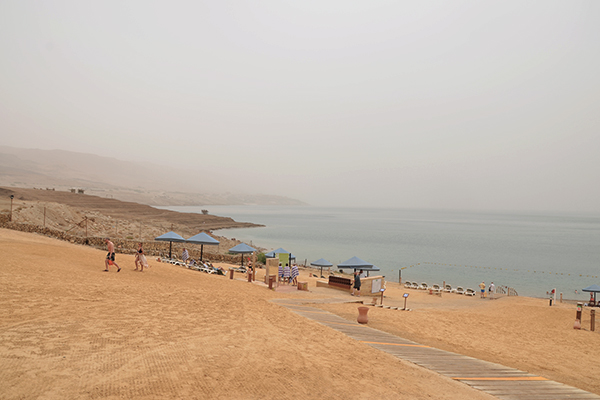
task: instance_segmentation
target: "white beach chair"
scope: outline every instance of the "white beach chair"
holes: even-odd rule
[[[426,290],[430,289],[429,288],[428,284],[424,282],[422,282],[419,287],[419,289]]]
[[[412,282],[408,281],[406,281],[404,285],[405,288],[411,288],[412,284]]]
[[[433,290],[434,293],[441,293],[442,290],[440,286],[441,285],[435,284],[434,283],[430,289]]]
[[[452,285],[446,284],[444,288],[444,292],[450,293],[454,291],[453,290],[451,286]]]
[[[411,287],[411,289],[419,289],[419,285],[415,282],[412,282]]]
[[[466,292],[465,291],[463,287],[459,286],[456,289],[456,293],[462,295]]]
[[[475,296],[476,293],[475,290],[471,289],[472,288],[467,288],[464,294],[468,296]]]

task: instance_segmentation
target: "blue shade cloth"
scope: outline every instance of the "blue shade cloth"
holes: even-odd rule
[[[172,231],[169,232],[155,238],[155,240],[159,241],[180,242],[185,242],[185,239]]]
[[[581,290],[588,292],[600,292],[600,286],[599,286],[595,284],[593,285],[592,285]]]
[[[373,267],[373,264],[367,262],[355,256],[344,262],[337,265],[338,268],[356,268],[356,269],[360,268],[364,269],[366,268]]]
[[[186,242],[190,243],[206,245],[218,245],[220,242],[207,234],[203,232],[200,233],[191,237],[186,240]]]
[[[229,249],[229,252],[236,253],[251,253],[257,250],[253,248],[244,243],[241,243],[236,246],[232,247],[234,248]]]
[[[330,267],[334,265],[330,262],[322,258],[318,260],[310,263],[311,265],[321,267]]]
[[[290,254],[290,259],[295,259],[296,257],[288,251],[282,248],[279,248],[275,250],[267,253],[264,255],[268,258],[276,258],[276,255],[282,253],[286,254]]]

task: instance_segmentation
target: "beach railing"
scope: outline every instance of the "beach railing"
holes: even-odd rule
[[[499,285],[496,289],[496,293],[499,294],[503,294],[509,296],[518,296],[518,292],[514,288],[506,286]]]

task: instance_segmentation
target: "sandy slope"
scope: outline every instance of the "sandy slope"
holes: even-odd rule
[[[465,386],[393,358],[268,302],[271,298],[287,296],[240,280],[232,280],[154,262],[148,272],[132,272],[133,257],[120,255],[116,259],[125,268],[120,272],[102,272],[104,252],[29,234],[0,229],[0,254],[3,261],[0,276],[0,390],[4,399],[124,398],[151,399],[165,398],[260,399],[306,398],[391,399],[400,398],[490,398]]]

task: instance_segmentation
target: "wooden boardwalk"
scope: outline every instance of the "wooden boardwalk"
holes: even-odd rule
[[[501,399],[512,400],[549,400],[600,399],[600,396],[589,392],[516,369],[423,345],[345,319],[323,310],[306,305],[307,300],[281,299],[274,302],[300,315],[343,333],[360,342],[458,381]],[[317,300],[312,302],[340,302],[340,300],[329,299],[321,301]]]

